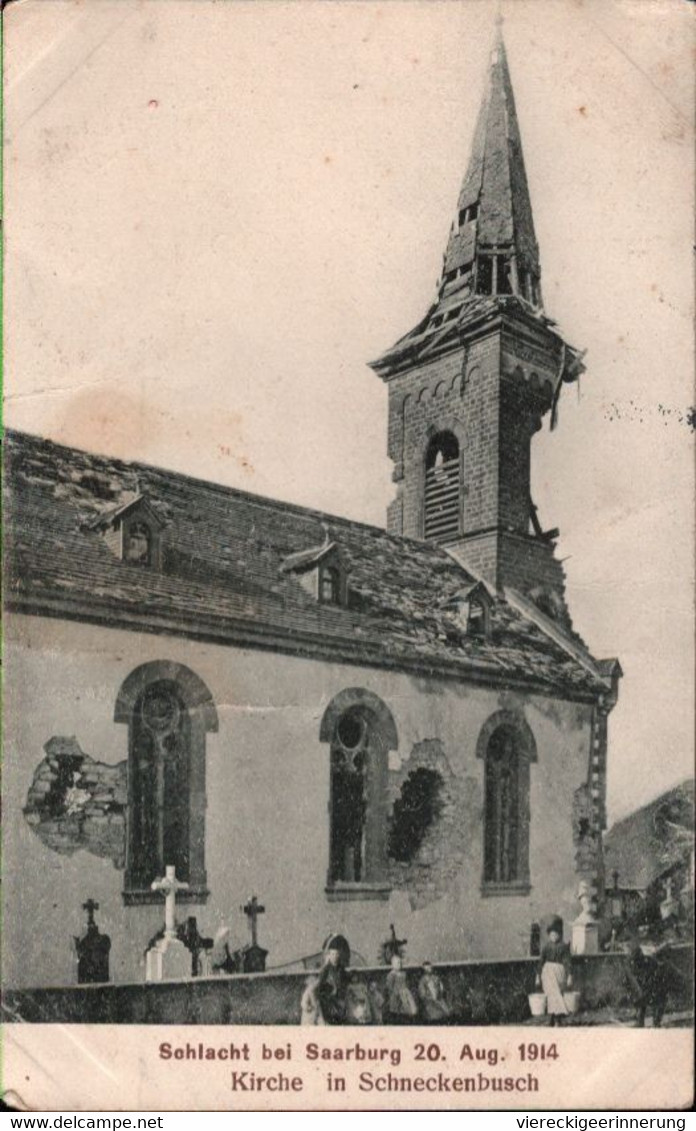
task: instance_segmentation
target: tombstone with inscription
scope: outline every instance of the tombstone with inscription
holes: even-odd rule
[[[243,973],[265,972],[268,951],[258,944],[258,915],[265,913],[265,907],[259,903],[255,894],[240,910],[245,914],[250,929],[251,943],[241,948],[235,955],[238,963],[238,969]]]
[[[152,890],[162,892],[165,898],[165,923],[163,936],[153,943],[146,952],[146,981],[150,982],[191,977],[192,964],[191,953],[187,947],[177,936],[176,917],[176,896],[177,892],[188,888],[188,884],[177,880],[174,866],[167,865],[164,878],[152,882]]]
[[[109,936],[101,933],[94,919],[94,912],[99,909],[99,903],[90,898],[82,905],[87,914],[87,923],[84,935],[74,937],[75,946],[78,958],[77,969],[77,984],[98,983],[104,983],[110,981],[109,968],[109,957],[111,945],[111,940]]]

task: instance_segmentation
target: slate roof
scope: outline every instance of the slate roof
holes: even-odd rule
[[[691,779],[664,793],[654,800],[613,825],[605,837],[604,850],[607,886],[611,886],[612,871],[618,871],[619,889],[645,892],[654,881],[676,865],[685,862],[693,852],[694,840],[694,781]]]
[[[471,258],[476,244],[485,247],[509,246],[514,248],[521,263],[538,274],[539,268],[538,247],[535,235],[532,212],[514,96],[502,34],[499,29],[492,54],[487,86],[477,121],[468,168],[459,194],[458,211],[478,202],[478,221],[451,235],[446,252],[445,271]],[[460,247],[471,242],[471,247]]]
[[[588,654],[583,663],[501,597],[493,599],[491,639],[473,639],[452,632],[452,613],[442,606],[476,578],[444,551],[434,545],[390,534],[381,529],[199,480],[178,473],[76,450],[30,435],[7,432],[6,437],[6,603],[15,610],[291,652],[297,654],[444,675],[507,686],[523,686],[590,701],[609,686]],[[142,493],[166,525],[161,534],[161,569],[120,561],[94,524],[99,515],[123,506]],[[280,569],[290,556],[321,546],[328,538],[337,546],[348,575],[349,601],[345,608],[318,603],[293,574]]]

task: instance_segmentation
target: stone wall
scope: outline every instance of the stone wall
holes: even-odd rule
[[[260,941],[275,966],[317,953],[330,930],[345,933],[358,953],[373,962],[392,922],[414,961],[444,962],[487,955],[499,958],[527,953],[531,925],[558,913],[569,922],[578,912],[572,817],[573,794],[589,777],[592,706],[535,695],[404,674],[46,619],[9,617],[5,631],[12,644],[5,686],[7,717],[4,766],[4,984],[73,986],[76,974],[73,938],[84,931],[83,903],[90,897],[99,902],[98,927],[111,937],[111,976],[116,982],[135,983],[144,977],[144,948],[162,924],[162,901],[128,905],[124,900],[124,873],[114,866],[122,840],[123,816],[119,811],[129,729],[114,718],[119,692],[130,675],[144,663],[184,664],[208,687],[219,716],[219,731],[206,735],[205,864],[209,893],[189,902],[184,914],[195,916],[202,936],[214,936],[222,925],[230,926],[232,950],[248,942],[248,926],[239,909],[255,892],[267,909],[260,923]],[[332,901],[326,886],[329,861],[329,744],[320,738],[320,724],[329,704],[343,691],[359,688],[379,697],[393,716],[399,746],[389,751],[388,795],[392,807],[410,774],[420,766],[442,776],[441,806],[412,860],[391,862],[389,881],[378,893],[360,892],[362,898]],[[483,727],[501,709],[520,713],[533,733],[538,755],[530,770],[530,890],[522,894],[484,895],[482,812],[484,764],[475,751]],[[47,836],[39,796],[48,793],[61,753],[76,760],[79,820],[62,826],[49,817]],[[32,789],[44,746],[52,736],[73,736],[76,745],[49,746],[52,763],[41,767],[48,789]],[[25,686],[34,689],[32,711],[23,710]]]
[[[110,858],[116,868],[124,868],[127,796],[127,761],[112,765],[96,761],[82,751],[75,737],[54,736],[43,746],[46,756],[38,765],[31,781],[23,811],[26,822],[47,847],[61,854],[70,855],[83,848],[96,856]]]
[[[389,386],[388,455],[393,459],[397,496],[388,509],[388,529],[410,537],[423,538],[424,518],[424,463],[427,446],[433,435],[444,430],[454,432],[460,444],[460,538],[450,543],[459,550],[462,562],[494,585],[508,585],[528,594],[540,589],[554,594],[564,612],[564,573],[549,543],[528,537],[529,525],[531,440],[551,402],[558,367],[555,342],[530,343],[508,327],[503,332],[497,331],[391,379]]]
[[[481,782],[471,775],[455,776],[439,740],[426,740],[416,744],[398,772],[389,774],[389,795],[393,807],[408,777],[419,769],[428,769],[438,774],[441,782],[439,790],[439,811],[428,828],[421,844],[409,862],[389,859],[389,879],[394,887],[406,891],[412,908],[423,908],[443,897],[452,886],[458,873],[464,866],[470,851],[472,838],[480,831],[483,805]]]
[[[190,981],[79,987],[56,989],[7,990],[4,995],[5,1020],[25,1022],[240,1025],[297,1025],[300,1019],[300,1004],[306,973],[272,973],[200,979]],[[528,994],[534,990],[537,964],[533,959],[522,959],[513,961],[454,963],[436,967],[444,983],[446,994],[459,1024],[515,1024],[529,1019]],[[573,959],[574,986],[581,992],[582,1009],[624,1006],[632,1001],[622,954],[604,954]],[[693,957],[690,947],[674,947],[669,956],[673,974],[670,997],[670,1008],[688,1008],[693,1000]],[[360,979],[382,987],[388,971],[384,967],[356,970]],[[408,970],[409,982],[415,991],[421,970],[413,966]]]

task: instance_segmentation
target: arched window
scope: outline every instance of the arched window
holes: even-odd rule
[[[205,846],[205,765],[206,731],[217,730],[217,716],[209,691],[195,674],[181,665],[161,661],[144,665],[133,672],[123,684],[117,700],[115,721],[128,723],[128,803],[126,861],[124,896],[127,902],[149,902],[159,897],[151,891],[152,881],[162,876],[167,865],[175,866],[177,878],[189,884],[189,890],[179,898],[200,902],[206,898]]]
[[[450,432],[442,432],[434,436],[427,447],[425,465],[424,533],[426,540],[445,541],[455,539],[460,533],[460,459],[459,444],[455,435]]]
[[[337,721],[331,752],[330,810],[331,816],[329,882],[360,882],[366,878],[366,825],[368,794],[368,764],[370,756],[370,730],[367,718],[360,708],[356,707],[344,712]]]
[[[524,719],[514,712],[502,711],[492,717],[481,731],[477,751],[484,761],[484,813],[483,876],[484,890],[529,890],[530,762],[536,760],[534,739]]]
[[[363,890],[370,887],[377,895],[389,892],[385,883],[387,830],[386,791],[388,751],[397,745],[396,731],[390,712],[378,698],[366,690],[357,688],[344,691],[332,701],[322,720],[320,738],[330,743],[329,846],[328,892],[349,888]]]

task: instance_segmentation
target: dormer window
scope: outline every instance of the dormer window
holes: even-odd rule
[[[321,604],[340,606],[346,605],[348,596],[347,573],[338,546],[327,538],[324,544],[293,553],[285,559],[280,568],[281,574],[294,576],[304,590]]]
[[[133,522],[128,527],[124,539],[124,560],[146,566],[151,565],[152,532],[149,526],[143,522]]]
[[[341,604],[341,575],[339,569],[335,566],[321,566],[319,573],[319,593],[321,602],[327,604]]]
[[[468,605],[468,614],[466,630],[469,636],[481,638],[485,638],[489,635],[488,628],[488,610],[480,600],[476,599],[471,599]]]
[[[159,567],[161,556],[161,535],[165,524],[156,512],[145,495],[139,494],[122,506],[101,515],[90,524],[90,528],[99,531],[110,550],[125,563],[144,567]]]
[[[456,624],[458,630],[463,637],[481,640],[490,639],[491,631],[491,615],[494,602],[488,590],[483,582],[479,581],[453,595],[444,605],[444,609]]]

